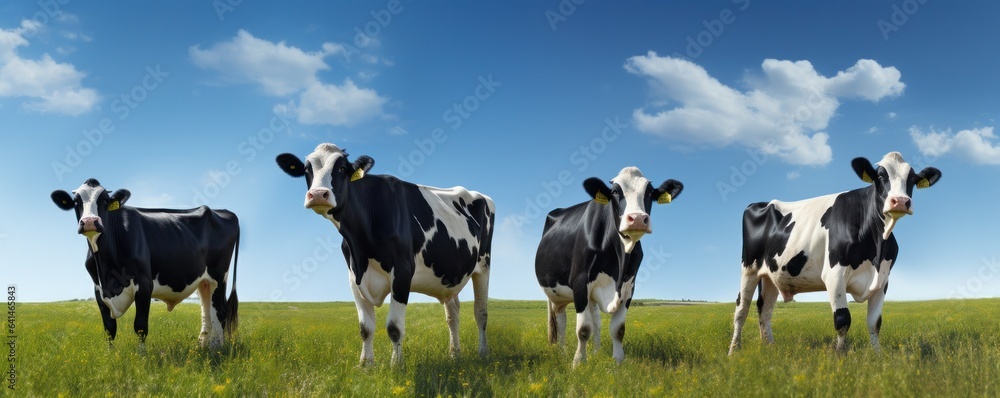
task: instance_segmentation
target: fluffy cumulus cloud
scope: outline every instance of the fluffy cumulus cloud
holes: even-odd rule
[[[0,29],[0,97],[23,97],[29,99],[21,104],[23,109],[34,112],[74,115],[82,114],[94,109],[100,98],[94,89],[83,87],[82,81],[86,74],[79,71],[72,64],[56,62],[49,54],[44,54],[38,59],[27,59],[20,56],[17,48],[30,45],[25,33],[36,31],[41,28],[37,23],[25,20],[17,29]]]
[[[803,165],[822,165],[832,160],[832,151],[828,143],[829,137],[825,130],[840,104],[840,99],[847,98],[875,101],[901,94],[905,86],[900,80],[901,74],[895,67],[882,67],[875,61],[861,59],[853,66],[830,77],[821,76],[808,61],[763,60],[761,74],[747,77],[748,90],[741,91],[721,83],[700,66],[689,61],[650,53],[629,58],[624,66],[627,71],[648,79],[656,103],[666,103],[668,109],[658,110],[636,109],[633,113],[634,124],[641,131],[693,146],[720,147],[734,144],[757,149],[780,158],[789,163]]]
[[[994,132],[994,127],[987,127],[959,131],[953,134],[950,129],[942,131],[938,131],[932,128],[925,132],[916,127],[910,127],[910,133],[911,137],[921,153],[926,156],[939,157],[950,154],[977,164],[1000,165],[1000,141]]]
[[[324,59],[328,56],[344,52],[342,44],[324,43],[319,51],[307,52],[287,44],[283,41],[277,43],[255,37],[245,30],[239,30],[236,36],[230,40],[217,43],[206,49],[194,45],[188,50],[192,61],[198,67],[218,72],[223,82],[258,84],[266,94],[282,97],[298,95],[298,101],[293,100],[275,106],[275,111],[296,117],[301,124],[325,124],[339,126],[351,126],[381,115],[386,98],[379,96],[375,90],[359,87],[350,79],[345,79],[342,84],[324,83],[316,76],[319,72],[331,69]]]

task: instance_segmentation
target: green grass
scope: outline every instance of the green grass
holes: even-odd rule
[[[390,346],[384,328],[387,305],[378,310],[379,330],[375,339],[376,365],[364,369],[357,366],[360,347],[355,306],[351,303],[243,303],[238,338],[219,353],[196,348],[200,319],[199,306],[184,303],[168,314],[163,304],[154,303],[145,355],[139,354],[131,325],[133,310],[119,321],[119,335],[113,348],[106,346],[94,302],[18,304],[17,395],[26,396],[395,396],[650,396],[1000,396],[1000,299],[962,301],[890,302],[885,305],[881,355],[872,354],[864,322],[865,304],[850,304],[854,321],[847,355],[834,353],[832,317],[827,303],[778,303],[774,318],[775,346],[763,346],[758,335],[754,310],[746,325],[742,352],[731,358],[726,356],[732,330],[732,303],[677,306],[638,301],[628,313],[625,363],[618,367],[611,358],[611,342],[605,314],[601,350],[579,369],[570,368],[575,342],[572,311],[565,352],[546,343],[546,314],[544,302],[491,301],[488,331],[492,355],[482,361],[476,353],[477,336],[470,303],[463,303],[461,339],[464,348],[458,360],[449,359],[443,307],[435,304],[409,305],[403,367],[389,367]]]

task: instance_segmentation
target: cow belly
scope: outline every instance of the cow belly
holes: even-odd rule
[[[152,297],[160,300],[166,303],[169,312],[179,303],[191,296],[201,282],[206,281],[210,284],[210,291],[214,291],[218,283],[209,276],[206,270],[202,275],[186,286],[180,291],[176,291],[169,286],[160,284],[158,280],[153,280],[153,286]]]
[[[567,304],[573,302],[573,290],[569,286],[557,284],[553,287],[544,287],[542,288],[544,292],[553,303],[562,304]]]
[[[451,299],[459,294],[466,284],[471,278],[471,273],[463,276],[458,284],[450,287],[444,284],[440,276],[435,275],[432,268],[422,264],[422,262],[417,265],[410,287],[411,291],[427,295],[435,298],[443,302]],[[479,270],[479,265],[478,265],[474,272]]]
[[[772,273],[766,266],[761,268],[760,275],[766,277],[772,281],[786,301],[790,301],[795,294],[821,291],[825,291],[826,287],[821,275],[821,264],[817,265],[807,264],[797,276],[793,276],[786,270],[780,270]]]

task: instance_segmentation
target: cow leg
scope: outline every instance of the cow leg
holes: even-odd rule
[[[591,318],[591,312],[588,308],[589,300],[588,296],[589,291],[585,283],[580,283],[578,288],[574,289],[574,303],[577,313],[577,320],[576,331],[578,339],[578,346],[574,357],[573,366],[576,367],[586,361],[586,345],[594,329]]]
[[[100,311],[109,348],[112,347],[112,343],[116,336],[117,328],[117,320],[111,317],[110,310],[103,301],[99,290],[95,288],[95,292],[96,302]]]
[[[847,277],[846,273],[849,268],[844,266],[837,265],[827,273],[824,279],[833,312],[834,327],[837,332],[836,350],[842,352],[847,351],[847,345],[846,341],[851,322],[851,316],[848,307],[846,288]]]
[[[386,329],[392,345],[391,365],[396,366],[402,364],[402,342],[405,335],[405,317],[406,303],[398,301],[394,292],[390,301],[390,305],[387,320]]]
[[[212,291],[211,297],[212,301],[212,305],[210,317],[211,324],[209,330],[209,347],[215,349],[222,346],[224,339],[224,330],[223,320],[226,319],[227,304],[226,299],[226,281],[214,283],[214,288],[212,282],[204,281],[208,284],[208,288]]]
[[[459,333],[459,324],[460,302],[458,296],[456,296],[449,301],[444,302],[444,306],[446,314],[446,318],[450,333],[450,356],[453,358],[457,358],[460,350]]]
[[[477,271],[472,274],[472,280],[474,291],[474,309],[480,340],[478,351],[481,357],[487,356],[489,352],[487,341],[486,332],[488,313],[488,301],[489,279],[490,270],[489,265],[481,261]]]
[[[870,296],[868,300],[867,320],[871,342],[873,349],[876,353],[880,352],[879,336],[882,322],[882,311],[885,295],[884,290],[880,289]]]
[[[747,317],[751,304],[753,292],[757,287],[760,278],[753,269],[744,267],[741,278],[741,288],[737,298],[737,303],[734,315],[734,331],[729,351],[729,355],[733,355],[740,347],[742,329]]]
[[[625,325],[626,315],[628,308],[624,305],[619,307],[617,311],[611,315],[610,330],[613,342],[613,357],[617,363],[621,363],[625,357],[625,353],[623,347],[623,340],[625,333]]]
[[[135,294],[135,304],[136,310],[134,324],[134,330],[139,339],[139,349],[141,353],[145,353],[145,340],[149,330],[148,325],[149,313],[151,302],[151,289],[147,287],[137,287]]]
[[[550,344],[559,344],[560,347],[564,347],[566,323],[567,319],[565,310],[567,305],[565,304],[557,304],[550,300],[548,302],[548,339]]]
[[[778,289],[770,279],[771,278],[763,277],[760,280],[760,295],[758,298],[758,309],[760,332],[762,341],[766,344],[774,344],[771,319],[773,312],[779,293]]]
[[[205,347],[208,342],[208,337],[211,331],[212,324],[211,319],[211,311],[212,302],[211,291],[207,281],[201,281],[198,286],[198,292],[201,303],[202,316],[201,321],[202,324],[198,342],[201,347]]]
[[[359,287],[353,281],[353,275],[349,282],[353,292],[359,320],[359,324],[360,336],[362,340],[362,349],[360,357],[360,362],[361,366],[366,366],[374,363],[373,341],[376,324],[374,305],[364,298],[360,292]]]
[[[593,352],[595,353],[599,352],[601,343],[601,328],[602,324],[601,319],[601,312],[596,301],[591,301],[588,307],[593,325],[593,329],[591,337],[593,348]]]

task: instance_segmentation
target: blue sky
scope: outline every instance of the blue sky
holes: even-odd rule
[[[491,297],[507,299],[544,299],[534,278],[533,259],[545,212],[587,200],[580,183],[589,176],[611,179],[624,166],[637,165],[655,184],[672,177],[687,186],[677,200],[652,210],[653,234],[642,238],[646,254],[636,294],[641,297],[730,301],[739,284],[741,213],[748,203],[773,199],[794,200],[863,187],[848,165],[858,155],[877,161],[888,151],[899,150],[914,167],[937,166],[944,174],[937,186],[914,193],[914,213],[895,228],[902,251],[891,278],[890,300],[1000,296],[1000,234],[996,228],[1000,143],[996,135],[1000,56],[988,47],[1000,34],[992,18],[1000,6],[991,2],[852,1],[847,3],[724,1],[659,4],[563,0],[438,5],[421,2],[317,2],[281,4],[187,2],[150,4],[6,3],[0,7],[0,117],[4,119],[0,163],[6,187],[0,198],[0,256],[3,282],[17,285],[22,302],[93,297],[83,264],[87,243],[77,234],[72,214],[58,210],[48,198],[51,190],[73,190],[89,177],[98,178],[108,189],[130,188],[132,206],[186,208],[202,204],[236,211],[243,225],[238,285],[243,300],[324,301],[352,299],[335,228],[302,206],[305,184],[282,173],[272,159],[281,152],[307,155],[318,143],[330,142],[375,159],[374,173],[393,174],[424,185],[466,187],[491,195],[497,205]],[[799,300],[826,300],[824,293],[797,296]]]

